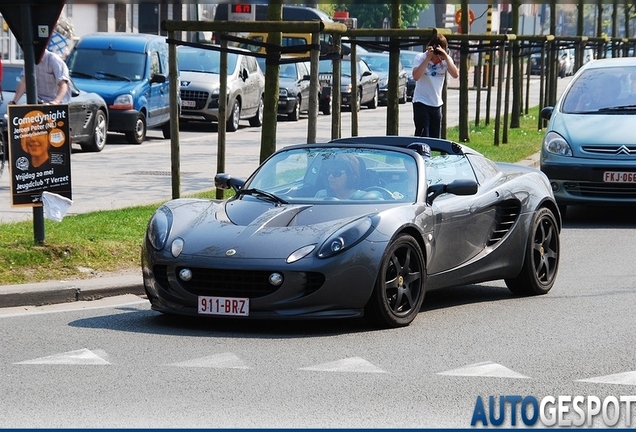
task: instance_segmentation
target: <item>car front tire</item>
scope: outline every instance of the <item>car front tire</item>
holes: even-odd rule
[[[375,324],[384,328],[393,328],[407,326],[413,321],[419,312],[424,299],[426,274],[424,257],[420,246],[412,236],[403,233],[395,239],[387,248],[384,254],[373,292],[365,310],[365,315]]]
[[[95,117],[93,127],[93,134],[92,138],[91,143],[81,144],[80,145],[83,151],[90,152],[101,152],[105,146],[107,138],[107,134],[108,124],[106,115],[103,110],[96,110]]]
[[[143,113],[139,113],[135,123],[135,130],[126,132],[126,137],[129,143],[136,144],[141,144],[145,140],[147,129],[146,122],[146,118]]]
[[[519,295],[537,295],[546,294],[552,287],[555,281],[558,269],[560,250],[559,228],[556,218],[549,208],[541,208],[534,215],[526,248],[523,266],[519,274],[514,278],[505,280],[506,285],[512,293]]]
[[[295,101],[295,105],[293,110],[289,113],[288,114],[288,120],[293,121],[298,121],[300,116],[300,111],[301,101],[300,97],[297,97]]]

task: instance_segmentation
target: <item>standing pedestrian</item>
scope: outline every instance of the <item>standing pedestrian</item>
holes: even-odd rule
[[[69,83],[70,80],[68,67],[60,56],[45,48],[41,61],[35,67],[37,95],[37,100],[45,103],[56,104],[65,104],[70,102],[71,98]],[[20,82],[17,85],[13,101],[9,104],[16,104],[27,88],[23,71]]]
[[[416,82],[413,97],[413,115],[415,127],[415,136],[441,138],[442,108],[443,103],[442,92],[447,72],[454,78],[458,77],[458,70],[451,56],[447,54],[448,43],[446,38],[441,33],[435,33],[429,42],[425,51],[416,56],[413,63],[413,77]]]

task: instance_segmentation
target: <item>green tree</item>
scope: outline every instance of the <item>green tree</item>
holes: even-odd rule
[[[391,13],[391,2],[386,3],[374,2],[361,4],[352,3],[338,4],[320,4],[319,9],[332,16],[334,11],[339,10],[348,11],[350,17],[357,18],[357,28],[382,28],[383,22],[385,18],[390,19]],[[410,2],[407,4],[403,3],[401,6],[401,27],[406,28],[411,25],[417,25],[420,12],[428,7],[430,3],[420,2]]]

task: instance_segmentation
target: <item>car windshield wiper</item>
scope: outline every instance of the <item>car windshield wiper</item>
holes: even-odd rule
[[[598,109],[598,112],[622,111],[627,111],[636,110],[636,104],[633,104],[629,105],[623,105],[611,107],[607,107]]]
[[[259,189],[253,188],[246,189],[242,189],[237,192],[235,197],[239,197],[242,195],[250,195],[268,201],[273,202],[278,205],[283,204],[289,204],[288,202],[280,198],[275,195],[265,191]]]
[[[130,82],[132,81],[130,78],[120,75],[102,71],[99,71],[95,73],[101,75],[102,75],[107,77],[121,80],[125,80]]]
[[[85,72],[75,71],[71,71],[70,74],[73,77],[83,77],[95,79],[96,77],[90,74]]]

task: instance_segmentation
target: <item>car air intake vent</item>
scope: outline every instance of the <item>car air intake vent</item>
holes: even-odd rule
[[[519,217],[521,205],[517,200],[506,200],[496,207],[495,223],[494,230],[486,246],[491,246],[498,242],[505,237]]]
[[[282,287],[287,282],[296,287],[303,287],[298,290],[299,297],[313,293],[324,284],[324,276],[320,273],[308,273],[302,272],[283,273],[283,285],[274,287],[269,281],[269,276],[278,271],[260,271],[217,269],[188,267],[192,274],[192,279],[186,281],[179,279],[178,275],[183,267],[178,267],[173,276],[181,288],[195,295],[200,295],[226,297],[259,298],[273,293]]]

